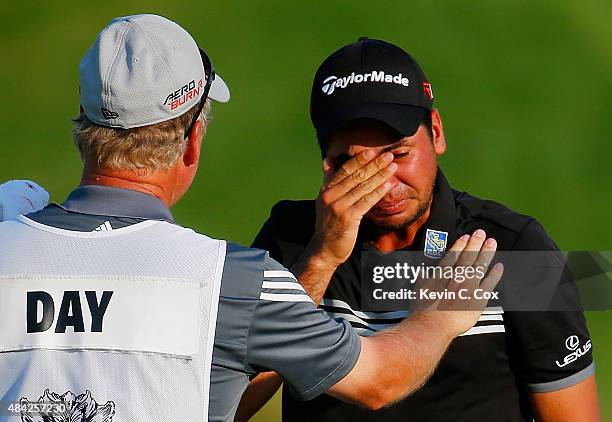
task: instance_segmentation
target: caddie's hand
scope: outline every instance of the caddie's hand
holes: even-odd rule
[[[0,185],[0,221],[12,219],[21,214],[27,214],[41,209],[48,204],[49,196],[47,191],[39,185],[34,182],[25,180],[12,180]]]
[[[363,217],[392,187],[390,180],[397,170],[397,165],[393,163],[394,155],[389,152],[380,154],[370,149],[361,152],[345,163],[338,169],[334,168],[328,158],[323,161],[324,182],[316,202],[316,210],[317,214],[315,232],[309,244],[309,250],[323,260],[331,267],[337,267],[348,259],[354,247],[360,223]]]
[[[448,251],[439,265],[446,270],[445,274],[452,273],[447,269],[452,268],[453,277],[443,278],[436,278],[429,280],[419,280],[417,287],[417,305],[420,301],[421,312],[428,312],[433,318],[439,318],[441,327],[447,330],[451,337],[455,337],[467,331],[475,325],[487,304],[489,297],[489,293],[495,289],[503,273],[503,265],[499,263],[489,270],[489,266],[497,248],[497,243],[495,239],[486,237],[486,233],[479,228],[471,235],[465,235],[458,239]],[[427,297],[423,300],[418,289],[427,289],[427,294],[438,293]]]

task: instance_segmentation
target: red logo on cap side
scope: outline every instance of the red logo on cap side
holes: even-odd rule
[[[433,92],[431,86],[432,85],[428,82],[424,82],[423,84],[424,90],[425,93],[430,100],[432,100],[434,99]]]
[[[197,97],[200,93],[203,86],[203,81],[200,79],[196,85],[195,79],[175,91],[169,94],[165,100],[164,104],[169,106],[172,111],[178,107],[183,105],[192,99]]]

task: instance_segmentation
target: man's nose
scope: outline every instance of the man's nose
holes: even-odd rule
[[[396,175],[393,175],[389,180],[390,184],[391,182],[391,187],[390,192],[391,192],[397,187],[401,184],[400,180],[398,179]]]

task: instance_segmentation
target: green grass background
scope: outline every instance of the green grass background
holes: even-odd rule
[[[178,222],[209,234],[249,244],[275,201],[284,198],[309,198],[315,196],[321,179],[319,155],[307,112],[311,79],[319,63],[332,51],[362,35],[382,38],[399,44],[416,56],[429,77],[443,118],[448,149],[440,164],[455,187],[476,195],[493,199],[539,219],[564,250],[610,250],[612,124],[612,3],[603,0],[409,1],[366,2],[343,0],[311,1],[107,1],[102,2],[28,1],[4,3],[0,11],[1,66],[0,180],[23,177],[37,180],[48,188],[54,201],[61,201],[79,179],[80,161],[71,143],[69,119],[78,112],[78,62],[101,28],[114,16],[146,12],[158,13],[174,19],[188,29],[209,54],[232,91],[232,102],[214,107],[214,119],[206,139],[199,176],[187,197],[173,210]],[[612,420],[612,341],[610,335],[611,313],[599,312],[588,315],[593,338],[603,420]],[[278,399],[257,416],[258,421],[276,420],[279,408]]]

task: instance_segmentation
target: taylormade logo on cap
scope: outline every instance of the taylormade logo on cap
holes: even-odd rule
[[[396,75],[387,74],[383,70],[378,71],[373,71],[364,74],[352,72],[351,75],[343,77],[330,76],[324,79],[321,89],[324,94],[331,95],[335,92],[336,88],[345,88],[349,85],[355,83],[369,82],[388,83],[395,83],[406,87],[409,86],[409,79],[405,77],[400,73]]]

